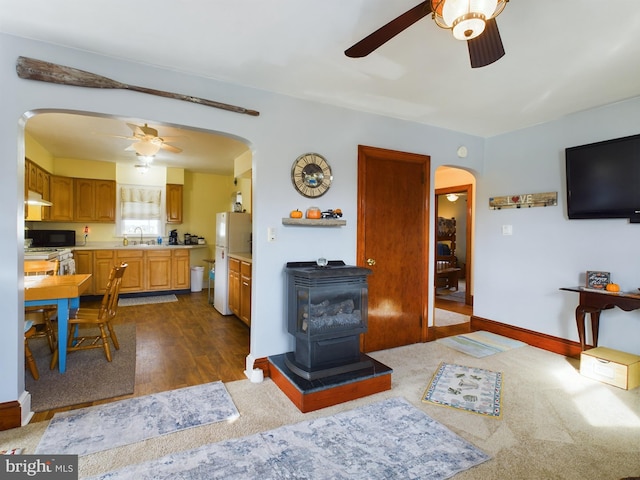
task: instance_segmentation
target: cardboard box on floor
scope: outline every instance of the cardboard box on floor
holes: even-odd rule
[[[640,356],[611,349],[604,347],[599,347],[581,352],[580,372],[583,376],[603,382],[623,389],[630,390],[640,386]]]

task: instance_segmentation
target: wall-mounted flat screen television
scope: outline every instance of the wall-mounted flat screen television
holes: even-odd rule
[[[632,223],[640,223],[640,135],[626,137],[574,147],[565,148],[568,219],[578,219],[629,218]]]

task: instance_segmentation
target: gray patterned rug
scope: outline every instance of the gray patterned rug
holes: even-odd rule
[[[50,370],[51,353],[46,338],[29,339],[29,344],[38,367],[40,379],[36,382],[27,370],[25,374],[26,390],[32,395],[31,404],[33,412],[38,412],[127,395],[134,393],[136,364],[136,325],[132,323],[114,326],[120,346],[116,351],[111,343],[112,362],[107,362],[103,349],[95,349],[70,353],[67,357],[67,370],[62,375],[57,368]],[[99,334],[99,329],[86,329],[87,334]]]
[[[126,298],[122,297],[118,299],[118,306],[121,307],[142,305],[164,303],[177,302],[178,300],[175,294],[171,294],[167,295],[145,296],[134,297],[130,297]]]
[[[228,479],[321,479],[346,480],[363,479],[370,480],[395,478],[402,479],[445,479],[488,460],[490,456],[480,450],[401,398],[394,398],[331,416],[314,419],[245,437],[207,445],[191,450],[172,454],[156,460],[131,466],[93,478],[94,480],[151,479],[156,480],[182,478],[193,480]]]
[[[121,446],[128,445],[155,437],[199,426],[237,418],[239,414],[223,382],[211,383],[153,394],[66,412],[56,413],[47,428],[36,450],[35,454],[67,454],[84,455]]]

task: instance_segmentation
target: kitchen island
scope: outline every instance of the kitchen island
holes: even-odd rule
[[[116,245],[112,242],[97,242],[92,244],[72,247],[77,273],[92,273],[92,285],[83,294],[88,295],[101,295],[105,292],[109,272],[113,266],[123,263],[127,263],[128,267],[122,282],[120,293],[147,293],[152,292],[157,294],[169,292],[176,293],[186,293],[190,291],[190,268],[192,251],[205,251],[208,245],[153,245],[141,244],[124,246]]]

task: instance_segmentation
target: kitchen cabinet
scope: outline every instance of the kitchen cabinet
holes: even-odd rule
[[[74,178],[74,221],[83,222],[104,222],[106,223],[115,222],[115,196],[116,188],[115,181],[109,180],[94,179]]]
[[[240,261],[240,290],[239,309],[240,313],[239,318],[250,327],[251,321],[251,270],[252,266],[250,262]]]
[[[189,250],[181,249],[172,250],[172,289],[178,290],[190,288],[190,254]]]
[[[229,257],[229,270],[228,277],[229,299],[228,297],[229,308],[239,319],[249,326],[251,323],[251,291],[252,287],[251,274],[252,263],[231,257]]]
[[[240,261],[237,259],[229,257],[228,262],[228,299],[229,309],[238,317],[240,317],[240,287],[241,283],[240,276]]]
[[[181,224],[183,221],[183,185],[177,184],[166,184],[166,213],[167,217],[166,222],[173,224]]]
[[[94,259],[92,275],[94,281],[93,284],[93,294],[102,295],[105,293],[109,275],[114,264],[114,258],[115,252],[112,250],[94,250]],[[125,277],[129,272],[125,271]]]
[[[145,266],[145,252],[141,250],[135,250],[123,249],[114,251],[115,262],[111,265],[119,265],[125,262],[128,266],[122,279],[120,293],[127,293],[145,291],[146,289],[145,275],[146,271]]]
[[[56,221],[70,222],[74,221],[74,205],[73,201],[74,185],[73,178],[54,175],[50,175],[50,200],[53,204],[50,210],[49,220]]]
[[[76,260],[76,272],[81,273],[92,273],[92,286],[83,294],[88,295],[104,295],[109,275],[113,266],[127,263],[128,267],[123,278],[120,293],[134,293],[158,291],[185,290],[190,289],[190,250],[182,248],[161,248],[139,249],[131,248],[86,250],[82,249],[75,249],[73,253]]]
[[[73,255],[75,262],[76,273],[81,274],[91,274],[94,270],[93,266],[94,252],[89,250],[74,250]],[[94,276],[90,280],[90,285],[85,294],[89,295],[94,293]]]
[[[170,290],[172,286],[172,252],[169,250],[157,250],[146,252],[146,262],[147,280],[145,290]]]
[[[42,196],[43,200],[50,201],[50,174],[44,171],[43,178],[43,185]],[[46,221],[50,219],[50,211],[51,207],[47,206],[41,207],[41,220]]]

